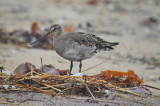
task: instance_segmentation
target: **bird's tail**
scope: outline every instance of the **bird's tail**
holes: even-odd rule
[[[109,42],[110,46],[114,46],[119,45],[119,42]]]
[[[119,45],[119,42],[107,42],[107,43],[102,45],[101,50],[108,50],[106,51],[114,50],[113,46]]]

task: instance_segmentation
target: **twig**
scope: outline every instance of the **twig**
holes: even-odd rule
[[[94,66],[80,72],[84,72],[89,70],[99,65],[100,65],[106,61],[104,61]]]
[[[53,94],[51,93],[46,91],[40,90],[40,89],[29,86],[22,84],[18,84],[18,85],[31,89],[36,91],[45,93],[46,94],[51,96],[55,94]]]
[[[22,84],[18,84],[18,85],[31,89],[36,91],[41,92],[50,96],[56,95],[57,96],[63,96],[69,98],[71,97],[61,94],[58,94],[49,92],[36,88]]]
[[[43,63],[42,58],[41,56],[41,63],[42,69],[42,73],[44,73],[43,67]]]
[[[61,90],[52,86],[52,85],[47,84],[43,83],[39,83],[45,85],[47,87],[54,89],[56,91],[61,92]],[[40,82],[37,82],[37,81],[33,79],[35,81],[38,83]]]
[[[155,87],[148,85],[141,85],[144,86],[151,88],[158,90],[160,90],[160,88]]]
[[[17,103],[10,103],[4,102],[0,102],[0,104],[12,105],[21,105]]]
[[[88,86],[85,81],[84,83],[88,91],[91,95],[93,99],[95,99],[94,95],[93,95]]]
[[[4,92],[13,91],[21,91],[18,89],[8,89],[6,90],[0,90],[0,92]]]
[[[124,88],[116,88],[115,90],[127,93],[133,94],[133,95],[141,97],[141,95],[139,94],[128,91]]]

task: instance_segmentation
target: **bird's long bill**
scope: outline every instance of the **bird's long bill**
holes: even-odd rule
[[[40,41],[46,37],[50,34],[50,30],[49,32],[35,41],[30,44],[31,45],[32,45],[38,42],[39,41]]]

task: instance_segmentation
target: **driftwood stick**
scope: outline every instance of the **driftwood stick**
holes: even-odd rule
[[[41,63],[42,69],[42,73],[44,73],[43,66],[43,61],[41,56]]]
[[[90,90],[87,84],[84,82],[85,85],[88,91],[91,95],[94,100],[95,98],[93,94]]]

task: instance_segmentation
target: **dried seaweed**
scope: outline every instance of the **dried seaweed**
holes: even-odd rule
[[[135,92],[131,92],[136,90],[135,88],[139,88],[141,86],[146,87],[144,86],[149,87],[146,85],[142,86],[144,81],[137,76],[133,71],[124,72],[114,71],[108,70],[110,71],[103,71],[99,74],[92,76],[83,75],[82,77],[76,76],[68,76],[72,73],[68,74],[68,70],[67,69],[64,73],[64,70],[57,70],[58,72],[63,74],[57,75],[48,73],[38,73],[39,70],[33,65],[29,63],[26,63],[24,68],[23,68],[19,68],[22,70],[16,69],[17,74],[16,72],[15,76],[11,75],[11,76],[1,73],[0,74],[0,92],[12,92],[12,91],[16,92],[31,91],[35,92],[39,92],[52,96],[63,96],[71,99],[70,95],[83,96],[92,97],[94,102],[99,101],[103,101],[103,99],[108,97],[110,94],[111,96],[110,92],[114,93],[111,95],[126,98],[130,97],[129,95],[135,96],[142,97],[146,97],[140,93]],[[25,70],[28,69],[28,72],[24,74],[20,75],[21,74],[17,73],[21,71],[24,72],[23,69]],[[156,87],[148,86],[151,88],[159,90],[159,88],[154,88]],[[136,98],[131,97],[132,99],[136,101]],[[120,80],[115,79],[115,77],[119,79],[122,79]],[[43,64],[42,66],[43,68],[45,66]],[[144,89],[145,91],[145,88],[141,88],[142,90]],[[5,86],[5,85],[10,85],[6,87]],[[145,95],[150,95],[149,93]],[[44,72],[45,72],[45,68],[44,68]],[[124,94],[128,94],[128,95],[124,95]]]

